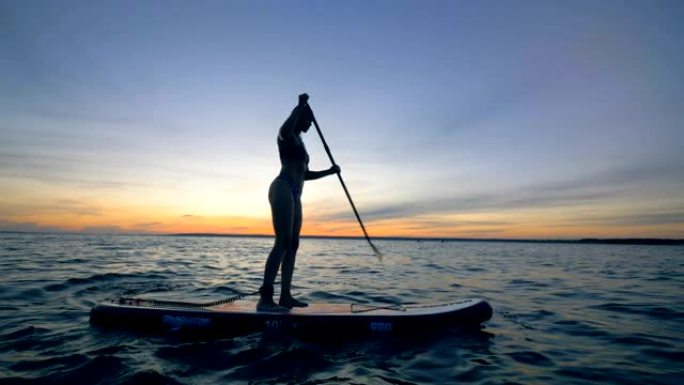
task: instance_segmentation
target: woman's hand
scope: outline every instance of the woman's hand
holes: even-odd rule
[[[302,107],[308,103],[309,98],[308,94],[304,93],[302,94],[300,94],[298,98],[298,106]]]
[[[331,175],[332,174],[337,174],[341,173],[341,167],[335,164],[329,170]]]

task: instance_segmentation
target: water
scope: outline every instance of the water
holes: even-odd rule
[[[484,297],[494,306],[494,316],[482,331],[445,330],[413,336],[385,336],[334,342],[283,335],[254,334],[231,339],[190,340],[172,335],[155,335],[97,329],[88,325],[89,309],[97,302],[119,295],[137,295],[192,300],[210,300],[233,296],[233,289],[249,291],[259,288],[264,259],[272,243],[271,239],[251,238],[0,234],[0,384],[439,384],[460,383],[495,384],[679,384],[684,377],[684,247],[460,242],[449,243],[396,241],[376,242],[386,255],[380,264],[363,241],[302,239],[294,291],[307,301],[350,303],[418,303],[447,302],[466,297]]]

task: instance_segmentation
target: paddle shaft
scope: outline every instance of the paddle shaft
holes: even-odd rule
[[[342,177],[340,173],[337,173],[337,176],[341,184],[350,204],[364,234],[365,238],[368,242],[371,247],[377,255],[381,254],[377,248],[373,245],[354,203],[350,194]],[[319,125],[312,111],[312,120],[320,138],[322,142],[326,152],[332,164],[336,165],[334,159],[327,143],[324,137]]]

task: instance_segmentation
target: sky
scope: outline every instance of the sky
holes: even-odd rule
[[[278,129],[296,103],[298,94],[305,92],[370,236],[568,239],[594,237],[684,237],[684,1],[548,1],[364,1],[71,1],[0,0],[0,230],[105,233],[169,233],[190,232],[272,234],[267,188],[280,168],[276,142]],[[338,179],[331,177],[307,182],[303,193],[304,235],[362,235]],[[303,135],[314,171],[331,165],[314,129]]]

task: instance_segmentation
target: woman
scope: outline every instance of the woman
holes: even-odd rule
[[[306,307],[308,304],[294,298],[291,293],[291,285],[302,222],[302,215],[301,196],[304,180],[313,180],[340,172],[339,166],[335,165],[324,171],[308,171],[309,157],[299,134],[308,132],[313,120],[313,114],[308,104],[308,94],[301,94],[299,98],[299,102],[289,117],[281,127],[277,140],[281,164],[281,169],[279,174],[270,185],[269,194],[273,224],[275,232],[275,244],[266,261],[263,282],[260,292],[260,297],[257,307],[257,311],[269,311],[284,312],[294,307]],[[279,304],[275,303],[273,299],[275,278],[281,265],[281,290]]]

